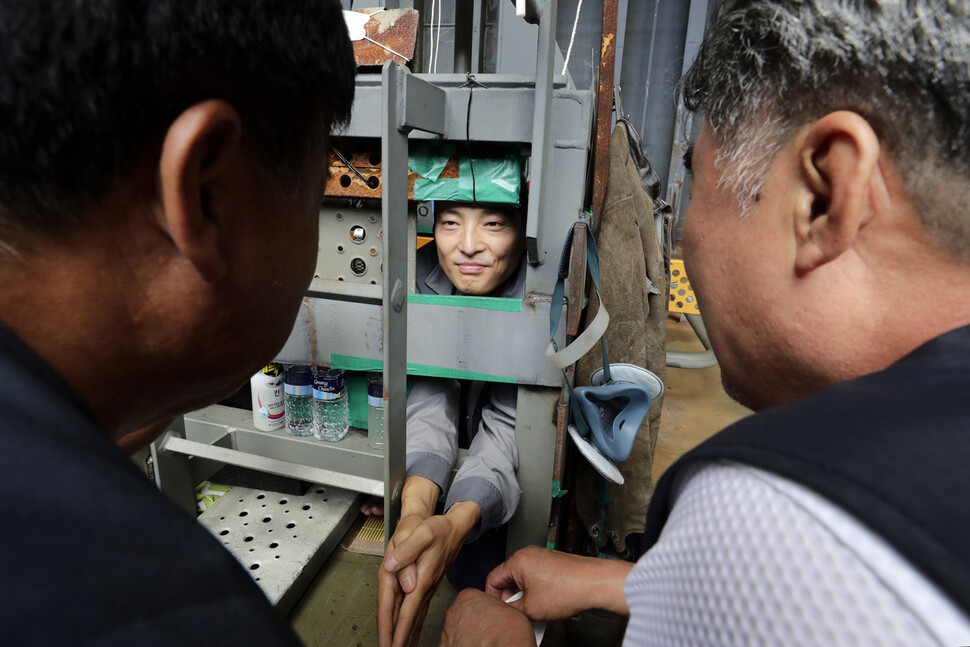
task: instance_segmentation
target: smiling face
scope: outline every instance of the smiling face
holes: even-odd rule
[[[463,294],[482,296],[493,295],[505,281],[517,271],[524,248],[524,230],[521,216],[515,211],[500,211],[478,206],[451,205],[436,216],[434,232],[439,264],[452,284]]]

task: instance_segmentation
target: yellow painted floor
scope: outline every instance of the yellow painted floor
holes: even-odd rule
[[[290,619],[302,639],[311,647],[375,647],[377,643],[375,612],[376,606],[376,571],[381,558],[352,553],[338,547],[291,614]],[[655,478],[661,474],[676,458],[720,429],[751,412],[726,398],[720,386],[720,374],[717,367],[694,370],[668,368],[664,407],[654,466]],[[423,647],[438,646],[445,613],[456,593],[445,580],[433,599],[419,644]],[[669,348],[680,350],[703,350],[688,325],[669,319],[667,329]],[[564,644],[553,628],[543,644],[552,647]]]

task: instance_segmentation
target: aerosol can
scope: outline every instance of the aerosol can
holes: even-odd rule
[[[251,386],[253,406],[253,422],[256,429],[262,431],[275,431],[283,428],[285,423],[284,414],[284,379],[282,366],[275,364],[269,364],[251,378]]]

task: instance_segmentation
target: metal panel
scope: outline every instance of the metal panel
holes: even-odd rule
[[[532,142],[534,104],[534,76],[518,75],[490,75],[479,79],[488,87],[488,93],[478,89],[473,104],[473,116],[469,136],[473,141],[494,142]],[[379,76],[358,74],[353,114],[350,122],[341,135],[351,137],[381,138],[381,107],[383,100]],[[445,92],[444,139],[466,140],[466,127],[467,89],[458,87],[466,82],[464,74],[416,75],[412,78],[427,81]],[[565,77],[557,77],[553,89],[565,90]],[[410,138],[431,138],[435,135],[412,131]],[[584,132],[587,124],[575,124],[578,130],[557,132]]]
[[[553,460],[556,449],[556,407],[560,390],[535,387],[520,387],[518,391],[515,435],[519,453],[519,463],[517,477],[522,493],[518,508],[508,527],[507,550],[509,555],[516,550],[528,545],[546,545],[551,506],[551,492],[553,476]]]
[[[311,437],[304,438],[291,436],[283,430],[272,432],[258,431],[253,427],[251,411],[217,405],[213,405],[184,415],[184,431],[174,426],[152,446],[161,456],[174,454],[205,458],[209,471],[193,470],[185,479],[193,485],[209,477],[223,464],[230,464],[307,481],[378,495],[383,493],[383,454],[367,445],[365,431],[354,429],[339,443],[326,443]],[[179,475],[166,469],[164,479]],[[166,492],[178,483],[166,483]]]
[[[317,485],[304,495],[287,495],[235,486],[213,506],[200,515],[199,520],[236,558],[260,587],[279,612],[284,614],[290,611],[358,514],[357,493]]]
[[[511,378],[521,384],[562,385],[562,376],[544,355],[548,341],[549,307],[548,297],[526,298],[519,313],[444,305],[412,303],[408,305],[407,358],[411,363]],[[382,358],[386,342],[381,329],[381,310],[378,305],[311,299],[298,320],[289,341],[277,358],[280,362],[329,364],[333,354],[377,360]]]
[[[365,203],[358,208],[348,207],[347,202],[340,200],[330,200],[320,209],[319,224],[320,232],[315,277],[329,280],[378,285],[383,282],[381,263],[383,256],[383,235],[380,209],[376,203]]]

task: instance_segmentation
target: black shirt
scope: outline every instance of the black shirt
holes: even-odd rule
[[[99,428],[90,411],[68,384],[45,362],[5,327],[0,326],[0,559],[0,643],[7,645],[298,645],[299,641],[235,558],[192,518],[164,497],[128,457],[116,447]]]

